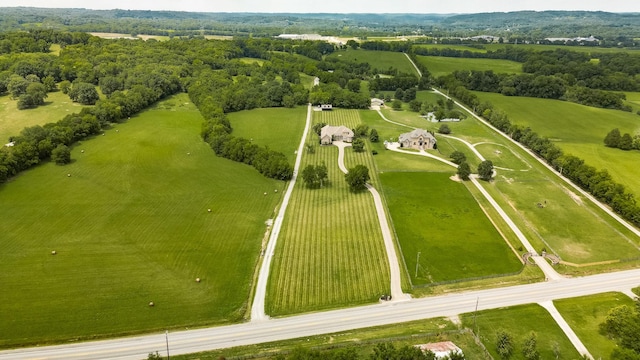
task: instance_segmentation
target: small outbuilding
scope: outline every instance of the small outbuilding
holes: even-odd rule
[[[345,126],[334,126],[326,125],[321,129],[320,140],[321,145],[330,145],[334,141],[343,141],[348,143],[352,142],[354,136],[354,132],[350,129]]]
[[[410,148],[420,150],[432,149],[436,148],[436,140],[434,134],[426,130],[422,129],[416,129],[411,132],[401,134],[398,139],[401,148]]]
[[[321,104],[320,107],[321,110],[324,111],[329,111],[333,109],[332,106],[332,104]]]
[[[448,357],[452,353],[458,353],[463,355],[462,350],[451,341],[443,341],[445,342],[429,343],[427,344],[413,345],[418,348],[423,352],[430,351],[434,353],[436,359],[444,359]]]

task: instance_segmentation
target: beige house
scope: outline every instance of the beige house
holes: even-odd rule
[[[436,148],[436,139],[432,133],[422,129],[417,129],[410,132],[401,134],[398,139],[401,148],[411,148],[421,150],[432,149]]]
[[[320,140],[321,145],[330,145],[333,141],[337,141],[352,142],[354,136],[354,132],[350,129],[344,126],[334,126],[326,125],[321,129]]]

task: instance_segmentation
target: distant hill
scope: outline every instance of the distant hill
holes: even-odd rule
[[[284,13],[267,14],[263,13],[209,13],[141,10],[123,10],[53,9],[22,7],[5,7],[0,13],[0,31],[41,28],[64,29],[91,32],[113,32],[175,36],[206,34],[210,35],[271,36],[283,33],[319,33],[325,35],[354,36],[371,36],[424,34],[436,36],[471,36],[485,34],[500,36],[568,37],[593,35],[602,38],[640,38],[640,13],[618,13],[575,11],[526,11],[502,13],[455,14],[349,14],[315,13],[304,14]]]

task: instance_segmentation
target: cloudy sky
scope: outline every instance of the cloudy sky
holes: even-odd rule
[[[288,12],[309,13],[313,12],[342,13],[460,13],[495,12],[526,10],[597,10],[613,12],[640,12],[640,2],[636,0],[542,0],[529,1],[511,0],[486,0],[482,1],[470,0],[405,0],[401,1],[385,0],[330,0],[316,1],[292,0],[147,0],[0,0],[0,6],[18,6],[60,8],[122,9],[167,10],[213,12]]]

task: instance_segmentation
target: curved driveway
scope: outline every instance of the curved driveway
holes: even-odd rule
[[[390,269],[390,284],[392,301],[410,300],[410,295],[403,293],[401,286],[401,281],[400,268],[389,224],[388,223],[381,197],[375,188],[369,184],[366,184],[366,187],[373,196],[379,222],[384,241]],[[338,165],[341,171],[346,174],[348,170],[344,164],[344,148],[352,145],[340,141],[332,143],[339,148]]]

